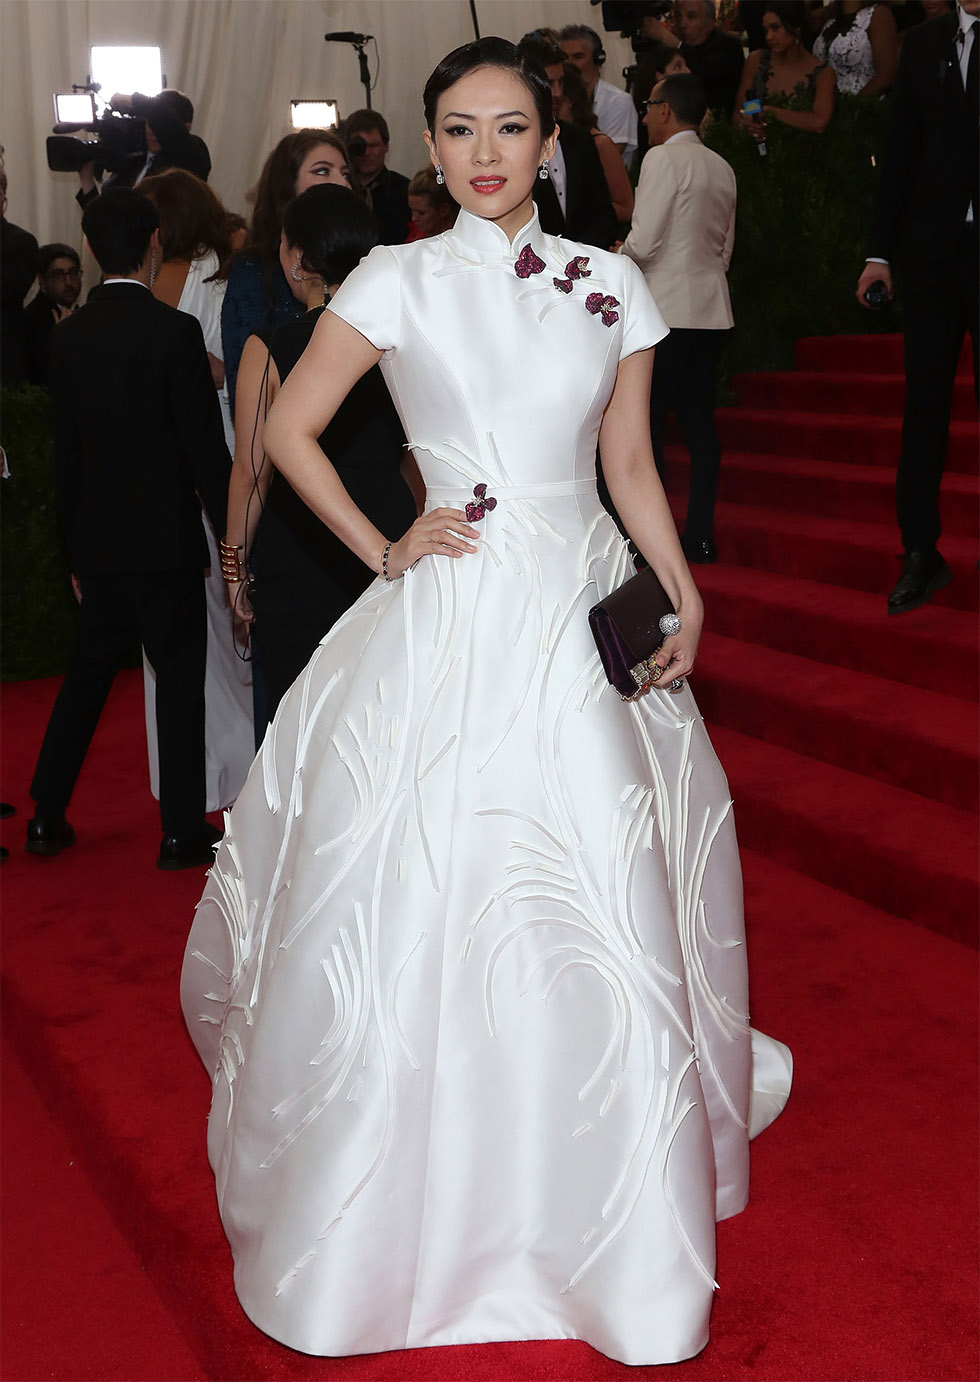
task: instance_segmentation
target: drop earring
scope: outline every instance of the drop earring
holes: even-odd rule
[[[291,276],[294,281],[298,283],[304,281],[305,277],[300,268],[300,262],[298,259],[291,268]]]
[[[549,176],[548,162],[546,159],[541,165],[538,171],[538,177],[542,180],[547,180]]]
[[[437,164],[435,168],[435,179],[438,185],[443,185],[445,182],[445,178],[441,164]]]

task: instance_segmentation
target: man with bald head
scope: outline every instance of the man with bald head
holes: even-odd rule
[[[644,20],[643,37],[656,39],[681,52],[692,74],[700,78],[706,89],[709,109],[718,117],[730,119],[738,92],[744,59],[740,42],[732,35],[721,32],[716,26],[716,7],[712,0],[674,0],[672,27],[653,17]]]

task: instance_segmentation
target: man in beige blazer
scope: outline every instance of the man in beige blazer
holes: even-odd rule
[[[714,562],[713,519],[721,452],[714,420],[714,368],[719,333],[732,327],[733,319],[726,276],[734,242],[736,180],[729,163],[703,145],[697,132],[706,110],[706,90],[698,77],[681,75],[666,77],[652,91],[644,119],[652,146],[642,162],[631,229],[621,250],[638,264],[671,332],[656,348],[651,399],[651,432],[658,469],[663,473],[663,432],[668,410],[674,409],[690,454],[690,492],[682,545],[691,562]]]

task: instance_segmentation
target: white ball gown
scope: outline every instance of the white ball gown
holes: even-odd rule
[[[629,260],[541,233],[536,214],[512,244],[495,225],[462,211],[453,231],[410,245],[374,249],[329,306],[384,352],[382,367],[427,486],[427,505],[463,507],[480,483],[497,505],[480,520],[479,552],[456,559],[429,557],[391,586],[378,580],[332,629],[281,705],[229,822],[189,937],[181,988],[186,1022],[214,1083],[208,1143],[242,1306],[263,1331],[304,1352],[333,1355],[500,1340],[582,1338],[612,1358],[636,1364],[685,1359],[705,1346],[713,1287],[715,1219],[741,1211],[748,1196],[748,1130],[773,1119],[789,1094],[789,1052],[749,1030],[740,872],[728,787],[689,690],[625,705],[605,682],[587,623],[588,608],[632,574],[625,543],[595,496],[595,438],[622,357],[656,343],[666,330],[640,273]]]

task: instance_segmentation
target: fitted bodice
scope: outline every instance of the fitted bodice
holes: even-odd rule
[[[381,367],[428,488],[471,488],[477,481],[511,487],[594,480],[596,435],[623,356],[654,344],[667,330],[641,275],[630,260],[544,234],[535,213],[513,242],[494,224],[462,211],[452,231],[409,245],[376,248],[339,290],[329,307],[384,351]],[[587,276],[571,279],[567,266],[580,255]]]

